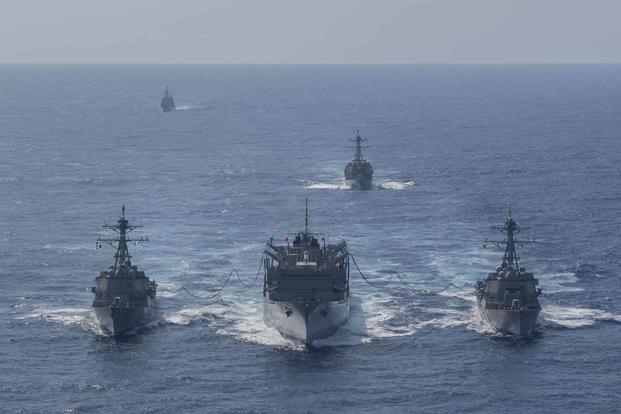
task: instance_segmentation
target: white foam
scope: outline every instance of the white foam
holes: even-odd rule
[[[201,319],[209,313],[208,307],[200,307],[196,308],[189,308],[178,311],[172,312],[165,312],[161,319],[167,323],[175,325],[186,326],[190,325],[193,321]]]
[[[184,309],[164,314],[163,319],[168,323],[182,326],[186,326],[200,320],[208,320],[215,329],[217,334],[233,336],[241,340],[265,345],[298,348],[301,344],[283,337],[276,330],[266,326],[262,317],[262,303],[255,301],[241,301],[236,299],[234,304],[228,304],[224,299],[204,306]]]
[[[359,297],[353,297],[350,316],[347,322],[331,337],[314,341],[312,345],[317,347],[355,345],[367,343],[375,339],[412,335],[419,329],[414,318],[406,317],[406,323],[393,325],[394,318],[403,316],[406,310],[393,304],[391,299],[378,297],[367,297],[363,299]]]
[[[542,314],[546,326],[569,328],[580,328],[594,325],[602,321],[610,321],[621,322],[621,315],[617,315],[605,310],[585,308],[570,307],[566,307],[554,305],[546,305],[543,309]]]
[[[16,318],[20,320],[40,318],[46,321],[68,326],[78,326],[102,336],[102,333],[91,310],[90,309],[76,308],[39,308],[28,314]]]
[[[558,327],[572,329],[576,329],[591,326],[603,321],[612,321],[621,323],[621,315],[616,315],[604,310],[570,307],[565,307],[553,305],[544,305],[539,320],[539,329],[547,327],[551,328]],[[491,326],[482,319],[477,308],[473,307],[468,317],[467,328],[486,335],[502,335],[494,330]]]
[[[460,314],[458,315],[449,315],[424,321],[419,322],[418,326],[420,330],[421,329],[428,326],[441,329],[448,328],[452,328],[462,326],[468,326],[471,322],[471,321],[467,314]]]
[[[342,182],[338,183],[315,183],[307,185],[303,188],[308,189],[324,189],[341,190],[345,190],[350,188],[345,182]]]
[[[265,345],[284,347],[298,349],[303,345],[298,341],[290,338],[283,337],[276,329],[267,327],[263,320],[262,302],[258,301],[250,301],[237,304],[234,310],[226,312],[223,316],[230,319],[231,324],[227,326],[222,326],[217,332],[221,334],[232,335],[237,337],[244,341],[257,343]]]
[[[494,329],[486,322],[482,318],[477,308],[473,307],[469,313],[468,318],[467,329],[471,330],[483,335],[494,336],[504,336],[501,334]]]
[[[180,291],[179,287],[175,284],[163,281],[158,280],[157,283],[158,284],[157,295],[158,298],[167,298],[176,297],[179,295]]]
[[[475,296],[474,287],[473,289],[463,290],[459,290],[454,288],[450,288],[442,292],[438,293],[439,296],[450,298],[457,298],[469,302],[475,302],[476,300]]]
[[[158,289],[157,296],[159,298],[170,298],[177,297],[179,293],[178,291],[167,291]]]
[[[212,106],[208,106],[203,104],[198,104],[194,105],[182,105],[176,106],[176,110],[182,111],[185,110],[212,110],[216,108],[217,107]]]
[[[376,184],[376,188],[380,189],[397,190],[404,190],[417,184],[413,181],[409,181],[399,182],[395,181],[393,182],[388,182],[380,183]]]
[[[95,250],[95,247],[91,245],[81,244],[76,244],[58,245],[51,243],[46,243],[43,248],[49,250],[53,250],[67,252],[71,252],[83,250]]]
[[[163,318],[166,323],[184,326],[189,325],[198,320],[208,320],[219,334],[233,336],[241,340],[263,345],[283,347],[293,349],[304,349],[303,343],[291,338],[283,337],[277,330],[267,327],[263,321],[262,300],[242,300],[236,299],[230,304],[222,299],[217,302],[204,306],[185,309],[164,314]],[[407,310],[400,307],[395,307],[391,298],[369,297],[362,299],[355,296],[352,300],[352,307],[349,319],[332,337],[317,341],[313,345],[320,347],[325,346],[355,345],[368,342],[374,339],[410,335],[414,334],[420,327],[421,323],[413,318],[406,318],[406,323],[397,325],[393,323],[395,317],[401,318]]]
[[[28,314],[18,317],[17,320],[36,319],[42,319],[49,322],[69,326],[76,326],[100,336],[107,336],[101,329],[98,322],[94,314],[91,309],[75,308],[39,308]],[[153,321],[145,325],[146,328],[155,328],[159,325],[170,322],[161,317],[159,309],[156,312]]]
[[[380,182],[376,183],[373,187],[374,189],[397,190],[403,190],[413,186],[416,184],[414,181],[404,181],[400,182],[396,181],[390,181],[388,182]],[[306,189],[317,189],[340,190],[346,190],[352,188],[344,182],[346,181],[337,181],[339,182],[317,183],[311,183],[303,187]]]

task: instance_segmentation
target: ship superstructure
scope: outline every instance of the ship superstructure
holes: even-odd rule
[[[364,190],[372,188],[373,174],[373,168],[370,162],[364,159],[361,146],[362,142],[367,140],[361,137],[358,130],[356,136],[354,139],[356,145],[354,158],[351,162],[347,164],[344,171],[346,184],[348,185],[353,189],[360,189]]]
[[[130,239],[127,234],[135,229],[143,226],[130,225],[125,216],[125,206],[123,206],[117,224],[110,225],[106,224],[103,227],[116,233],[118,237],[97,239],[97,247],[101,248],[101,243],[106,243],[116,248],[115,261],[95,279],[96,286],[91,289],[95,296],[92,307],[103,332],[110,335],[119,336],[135,330],[151,320],[153,316],[157,284],[146,277],[144,272],[138,270],[137,266],[132,264],[127,244],[148,241],[147,237]]]
[[[516,252],[516,245],[522,245],[533,242],[516,240],[514,236],[521,230],[512,218],[511,208],[509,212],[504,226],[492,226],[492,229],[500,231],[506,235],[506,240],[485,240],[486,244],[490,243],[505,246],[505,251],[502,263],[493,273],[489,273],[487,278],[477,282],[475,290],[478,308],[483,319],[498,331],[511,335],[530,336],[534,331],[541,308],[538,298],[542,290],[537,288],[538,280],[518,263],[519,258]]]
[[[164,95],[161,100],[161,107],[164,113],[165,112],[170,112],[175,110],[176,108],[173,97],[169,92],[168,86],[167,85]]]
[[[319,243],[314,233],[308,231],[308,200],[307,198],[305,226],[304,230],[296,234],[292,244],[286,237],[286,245],[275,245],[272,238],[266,245],[265,252],[266,256],[264,264],[265,269],[263,294],[264,319],[267,325],[275,328],[283,335],[297,339],[310,346],[315,339],[325,338],[335,333],[348,319],[350,311],[349,272],[349,254],[345,240],[337,244],[326,244],[324,236]]]

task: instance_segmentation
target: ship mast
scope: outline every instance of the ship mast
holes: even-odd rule
[[[305,215],[305,234],[308,235],[308,197],[306,197]]]
[[[137,228],[144,227],[140,225],[130,225],[128,221],[125,217],[125,207],[123,204],[121,211],[121,215],[118,220],[117,224],[113,225],[105,224],[101,227],[112,230],[118,234],[118,237],[114,238],[104,238],[98,237],[97,242],[104,242],[116,248],[114,270],[117,270],[119,267],[124,266],[131,267],[131,256],[128,249],[128,243],[133,243],[134,245],[140,242],[148,241],[148,238],[144,237],[136,239],[131,239],[127,237],[127,234]]]
[[[518,257],[515,250],[515,245],[514,234],[519,231],[515,222],[513,221],[511,208],[510,206],[506,222],[504,226],[504,230],[507,235],[506,246],[505,253],[503,259],[503,263],[513,265],[515,260],[516,269],[519,269],[518,261]]]
[[[366,140],[361,137],[358,129],[354,141],[356,143],[355,156],[355,161],[362,161],[363,157],[361,147],[361,143]]]
[[[520,232],[523,228],[518,227],[512,217],[512,210],[510,206],[509,209],[505,224],[501,226],[496,225],[491,227],[492,230],[496,230],[506,234],[507,235],[506,240],[490,240],[486,239],[484,243],[491,243],[500,246],[505,245],[505,252],[503,258],[502,268],[505,269],[514,270],[519,274],[521,273],[519,265],[519,257],[516,252],[516,245],[522,246],[523,245],[534,243],[534,240],[516,240],[514,235]]]

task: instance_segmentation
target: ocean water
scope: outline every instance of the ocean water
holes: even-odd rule
[[[619,234],[621,217],[621,66],[18,66],[0,67],[0,412],[265,413],[382,413],[615,412],[621,401],[621,294]],[[261,283],[249,288],[233,277],[220,296],[212,297],[234,267],[246,285],[255,279],[265,240],[303,228],[304,197],[309,197],[311,229],[334,241],[345,239],[364,273],[378,281],[397,270],[412,287],[435,291],[454,285],[437,295],[414,294],[395,281],[380,289],[369,286],[352,270],[352,313],[349,322],[333,337],[318,342],[310,350],[266,327],[261,318]],[[111,339],[100,333],[90,309],[94,276],[113,258],[111,248],[94,249],[103,222],[116,220],[121,204],[152,242],[133,247],[134,262],[158,282],[158,320],[126,339]],[[509,204],[526,237],[534,237],[539,243],[521,250],[522,263],[540,279],[543,309],[537,335],[525,341],[492,333],[476,313],[472,285],[501,262],[502,251],[481,246],[491,224],[503,222]],[[343,167],[354,155],[350,140],[358,129],[369,140],[364,152],[375,168],[376,188],[364,192],[347,190],[342,181]],[[161,114],[158,99],[168,84],[179,107],[175,113]]]

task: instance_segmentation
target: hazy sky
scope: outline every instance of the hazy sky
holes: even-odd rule
[[[621,0],[186,0],[0,0],[0,62],[87,63],[379,63],[542,62],[621,62]]]

